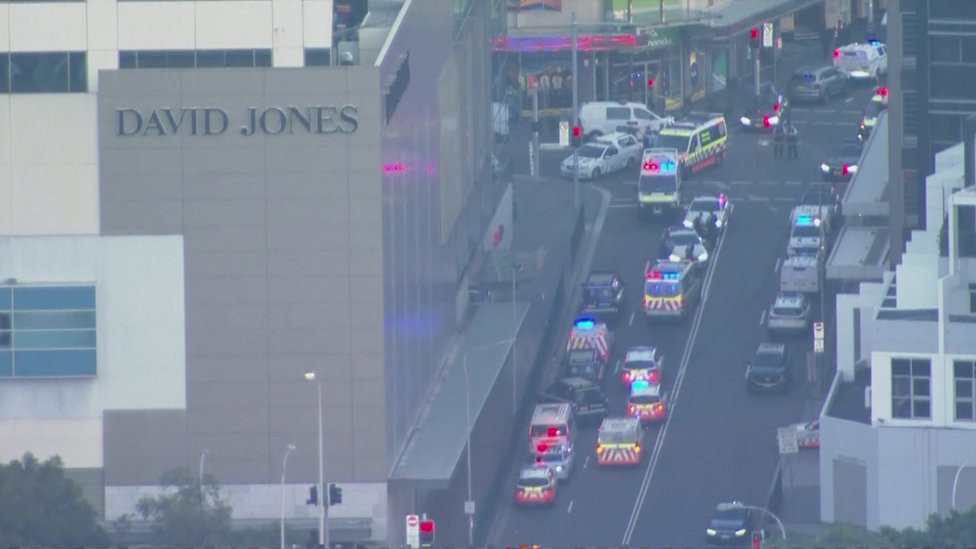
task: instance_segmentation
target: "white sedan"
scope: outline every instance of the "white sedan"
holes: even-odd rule
[[[578,162],[578,173],[580,178],[595,180],[606,174],[624,169],[635,169],[641,160],[643,151],[642,145],[633,135],[621,133],[613,133],[599,138],[579,148],[577,152]],[[569,155],[561,164],[560,171],[564,177],[572,177],[573,171],[573,156]]]
[[[694,222],[697,217],[706,222],[713,213],[716,219],[715,225],[720,231],[724,230],[730,221],[731,211],[731,203],[723,193],[718,196],[704,196],[695,198],[689,206],[683,221],[683,226],[690,229],[694,227]]]

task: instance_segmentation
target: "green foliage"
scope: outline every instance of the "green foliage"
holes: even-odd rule
[[[0,466],[0,541],[5,546],[30,545],[57,546],[94,545],[107,543],[106,533],[98,526],[95,509],[83,498],[81,489],[75,482],[65,476],[62,460],[57,455],[42,463],[30,453],[26,453],[22,458]]]
[[[181,468],[165,472],[160,479],[160,483],[165,490],[164,494],[154,497],[144,497],[136,504],[136,510],[143,519],[153,521],[158,542],[175,545],[212,545],[220,543],[229,538],[232,508],[221,495],[219,486],[213,482],[202,484],[187,469]]]
[[[917,547],[921,546],[934,547],[968,547],[976,538],[976,506],[962,513],[953,511],[944,517],[937,514],[930,515],[923,530],[911,528],[900,530],[887,526],[881,527],[878,533],[866,531],[862,528],[844,524],[834,524],[816,540],[815,546],[832,547],[875,547],[884,546],[903,547]]]

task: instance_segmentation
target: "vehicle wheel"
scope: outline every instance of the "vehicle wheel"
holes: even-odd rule
[[[628,170],[632,170],[636,167],[637,163],[635,159],[630,157],[627,161],[626,166]]]
[[[599,168],[595,168],[591,174],[591,181],[595,181],[599,179],[601,175],[601,172]]]

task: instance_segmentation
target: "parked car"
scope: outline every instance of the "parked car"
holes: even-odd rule
[[[840,70],[830,66],[822,66],[818,67],[804,66],[795,71],[789,82],[788,95],[790,101],[794,103],[801,101],[813,101],[825,104],[832,98],[846,92],[848,88],[848,76]]]

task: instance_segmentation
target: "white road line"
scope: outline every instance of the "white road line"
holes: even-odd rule
[[[843,102],[846,103],[851,103],[853,101],[853,97],[849,97]]]
[[[629,319],[628,326],[632,326],[634,322],[635,318],[635,313],[633,310],[632,312]]]
[[[729,184],[732,185],[747,185],[752,183],[749,181],[741,180],[737,180],[735,181],[730,181]]]
[[[702,289],[702,296],[693,320],[689,337],[684,350],[672,392],[668,414],[663,426],[659,431],[633,508],[625,531],[621,545],[625,546],[629,545],[650,486],[650,482],[659,459],[665,438],[675,411],[684,377],[690,361],[690,355],[695,343],[707,300],[716,265],[727,234],[723,232],[716,248],[714,258],[709,262],[709,266]]]
[[[615,373],[619,373],[621,368],[621,359],[618,358],[615,364],[615,368],[614,369]],[[633,321],[633,316],[632,319]]]
[[[749,195],[749,201],[760,202],[769,202],[771,198],[767,197]]]
[[[774,268],[774,272],[779,272],[782,264],[782,258],[778,258]]]
[[[574,500],[571,500],[567,509],[567,514],[570,514],[572,511]]]
[[[795,199],[791,197],[776,197],[772,200],[779,202],[793,202],[797,199]]]
[[[761,317],[759,321],[759,326],[763,326],[765,324],[766,314],[766,310],[763,310]]]
[[[796,186],[803,185],[803,181],[784,181],[783,184],[787,185]]]
[[[584,460],[583,467],[585,469],[587,468],[589,461],[590,457],[591,456],[587,455]]]
[[[638,204],[634,203],[619,203],[615,204],[611,204],[607,207],[609,208],[636,208]]]

